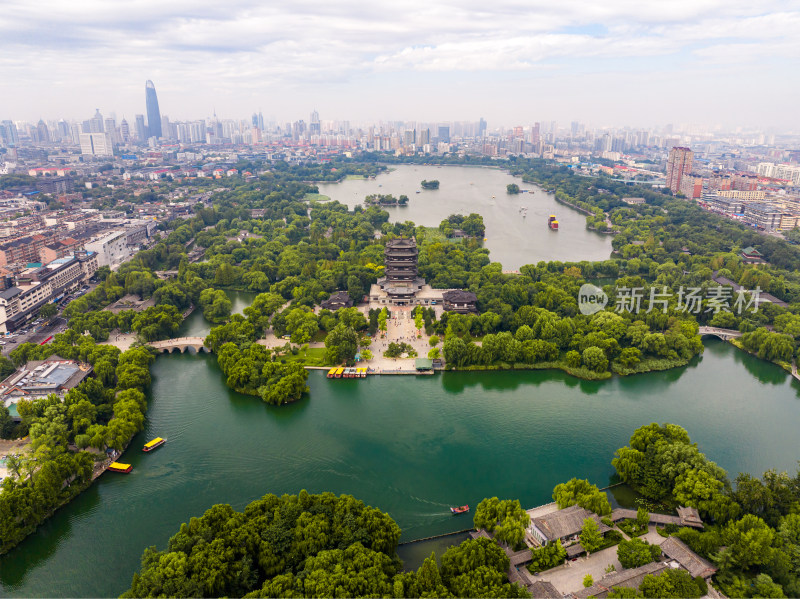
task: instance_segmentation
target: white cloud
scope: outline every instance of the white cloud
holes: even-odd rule
[[[12,82],[16,93],[3,99],[0,109],[15,118],[82,113],[102,101],[119,111],[141,112],[143,79],[155,80],[163,105],[175,116],[200,112],[222,100],[235,112],[264,101],[290,110],[298,98],[315,97],[324,88],[324,98],[359,113],[360,97],[387,99],[387,78],[405,78],[440,73],[442,82],[457,74],[485,84],[505,72],[548,77],[559,68],[614,77],[642,59],[656,62],[666,81],[679,79],[680,71],[699,62],[714,66],[742,59],[755,71],[754,61],[797,60],[800,56],[796,33],[800,24],[800,8],[790,11],[783,1],[672,0],[667,2],[572,0],[499,0],[488,5],[484,0],[337,1],[305,0],[260,3],[253,0],[230,0],[222,4],[205,0],[79,0],[68,2],[61,0],[6,0],[0,18],[0,81]],[[57,107],[48,95],[48,85],[59,87]]]

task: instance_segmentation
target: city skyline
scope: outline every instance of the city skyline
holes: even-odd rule
[[[145,111],[140,82],[151,80],[159,86],[161,114],[180,119],[202,118],[215,111],[221,118],[245,118],[257,109],[279,122],[301,118],[316,109],[327,119],[451,121],[485,119],[497,127],[544,120],[592,122],[597,127],[623,125],[650,127],[671,122],[798,130],[800,120],[793,106],[798,84],[786,75],[800,63],[800,42],[794,34],[800,24],[800,11],[776,2],[677,2],[654,6],[619,1],[605,5],[573,0],[555,7],[534,3],[524,8],[512,2],[495,3],[489,11],[478,3],[444,4],[414,3],[402,5],[341,3],[334,7],[311,0],[300,6],[260,6],[249,0],[234,0],[223,15],[210,3],[142,1],[121,7],[89,0],[68,5],[50,0],[32,5],[13,0],[5,6],[5,20],[0,21],[0,79],[13,85],[15,93],[4,95],[0,117],[23,120],[85,118],[95,107],[131,122]]]

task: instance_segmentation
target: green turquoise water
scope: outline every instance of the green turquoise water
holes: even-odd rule
[[[12,552],[0,558],[0,596],[114,597],[127,588],[145,546],[163,547],[181,523],[222,501],[240,508],[265,493],[295,493],[302,489],[349,493],[389,513],[403,529],[403,541],[468,528],[470,516],[452,517],[448,506],[477,503],[486,496],[517,498],[527,507],[548,503],[554,485],[576,475],[605,487],[613,472],[609,462],[615,449],[627,443],[633,428],[653,421],[681,423],[709,456],[730,472],[746,471],[759,474],[768,468],[794,470],[800,453],[798,384],[778,368],[711,339],[703,357],[687,368],[598,383],[578,381],[557,372],[446,373],[430,377],[375,376],[362,380],[328,380],[318,371],[310,375],[311,396],[291,406],[276,408],[226,389],[213,355],[163,354],[152,367],[154,381],[145,432],[135,437],[122,460],[134,465],[131,475],[107,473]],[[149,454],[141,453],[142,444],[156,436],[167,437],[168,444]],[[416,560],[413,547],[403,551],[408,560]]]
[[[199,336],[205,337],[208,333],[213,325],[204,319],[201,308],[196,308],[184,321],[181,325],[177,334],[178,337]],[[252,303],[257,293],[253,292],[227,290],[225,291],[232,304],[232,313],[243,314],[243,310]]]

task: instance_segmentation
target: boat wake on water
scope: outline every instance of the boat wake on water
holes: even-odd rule
[[[422,498],[409,494],[407,494],[408,497],[416,501],[430,505],[436,506],[438,507],[449,508],[449,504],[437,501],[434,501]]]

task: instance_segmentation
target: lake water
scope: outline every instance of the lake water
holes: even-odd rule
[[[238,509],[265,493],[322,492],[348,493],[390,514],[403,529],[403,541],[470,527],[471,516],[451,517],[448,506],[477,503],[484,497],[518,498],[526,508],[551,501],[552,487],[576,475],[605,487],[614,473],[609,460],[636,427],[653,421],[680,423],[708,456],[734,475],[740,470],[758,474],[769,468],[794,471],[800,453],[798,384],[783,371],[717,340],[708,340],[705,354],[686,368],[602,382],[582,382],[555,371],[444,373],[429,377],[374,376],[364,380],[327,380],[319,370],[309,375],[310,397],[280,409],[228,390],[213,355],[162,354],[152,367],[153,383],[145,430],[133,440],[123,459],[134,466],[131,475],[105,473],[90,489],[60,511],[7,556],[0,557],[0,596],[115,597],[127,588],[145,546],[164,548],[181,523],[201,514],[214,503],[230,503]],[[141,453],[142,444],[156,436],[167,437],[167,444],[151,454]],[[413,547],[402,554],[416,561]]]
[[[203,315],[202,309],[196,308],[182,323],[175,337],[185,337],[196,336],[203,337],[207,336],[210,330],[214,325],[206,320]],[[229,290],[224,291],[232,303],[232,313],[237,314],[243,314],[243,310],[250,305],[258,294],[256,292]]]
[[[487,246],[492,261],[500,262],[505,270],[516,270],[523,265],[552,260],[567,261],[600,261],[608,259],[612,250],[611,236],[585,230],[585,215],[556,202],[553,195],[532,184],[527,184],[499,169],[480,167],[400,165],[372,180],[348,180],[338,183],[318,184],[320,192],[350,207],[363,203],[365,196],[375,194],[407,195],[410,199],[407,207],[386,207],[392,222],[412,221],[418,225],[437,227],[442,220],[455,213],[466,215],[473,212],[483,215],[486,230]],[[505,187],[512,182],[535,193],[508,194]],[[439,190],[422,190],[419,183],[424,180],[440,180]],[[550,214],[556,215],[560,224],[559,232],[552,231],[546,226]],[[527,216],[523,218],[519,208],[528,206]]]

